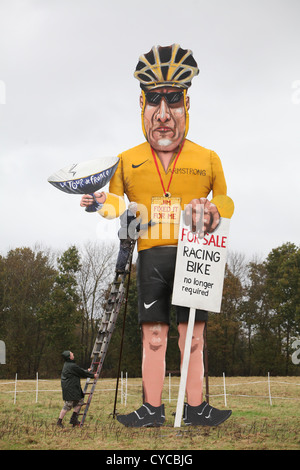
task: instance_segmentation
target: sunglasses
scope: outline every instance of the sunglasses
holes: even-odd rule
[[[164,98],[168,104],[169,105],[176,104],[180,102],[183,96],[183,93],[184,92],[181,91],[177,92],[162,93],[154,92],[150,92],[146,93],[146,98],[148,103],[154,105],[159,105],[163,97]]]

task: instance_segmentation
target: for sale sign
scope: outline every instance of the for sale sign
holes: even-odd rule
[[[212,233],[207,233],[201,239],[196,232],[192,232],[189,227],[184,223],[184,211],[182,211],[178,242],[176,265],[172,300],[172,304],[182,306],[214,312],[220,312],[221,306],[225,267],[227,254],[229,228],[230,222],[230,218],[221,218],[217,229]]]

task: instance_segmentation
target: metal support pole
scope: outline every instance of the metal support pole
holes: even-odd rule
[[[204,335],[204,369],[206,388],[206,393],[205,395],[206,401],[209,405],[209,387],[208,368],[208,357],[207,338],[207,321],[205,322]]]
[[[118,389],[120,373],[122,355],[124,338],[125,327],[127,310],[128,298],[130,282],[132,263],[132,261],[133,251],[132,251],[129,269],[129,271],[126,290],[126,294],[124,302],[125,302],[123,318],[122,334],[121,339],[120,350],[118,368],[116,387],[113,414],[113,418],[115,418],[116,414],[116,408]]]

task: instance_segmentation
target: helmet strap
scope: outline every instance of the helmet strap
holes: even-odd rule
[[[184,97],[183,95],[184,100],[185,116],[186,120],[185,127],[185,131],[184,135],[183,140],[186,138],[189,128],[189,115],[186,103],[186,89],[183,90],[184,94]]]
[[[143,133],[147,141],[149,141],[148,140],[145,128],[144,119],[144,112],[146,104],[146,96],[144,91],[142,88],[141,93],[142,93],[143,105],[141,112],[141,117],[142,127]]]

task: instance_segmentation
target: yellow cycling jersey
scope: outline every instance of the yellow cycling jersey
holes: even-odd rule
[[[160,161],[147,142],[137,146],[120,154],[118,167],[110,182],[109,190],[106,201],[99,212],[102,216],[109,218],[118,217],[125,210],[124,193],[128,197],[129,201],[137,203],[137,208],[143,224],[147,224],[150,220],[155,223],[142,231],[138,241],[138,250],[143,250],[156,246],[177,245],[179,228],[178,214],[194,198],[208,197],[212,190],[213,197],[226,195],[227,189],[221,161],[216,153],[198,145],[189,140],[186,140],[178,157],[174,155],[166,172]],[[166,190],[170,193],[170,198],[163,197]],[[216,202],[219,212],[222,217],[222,210]]]

